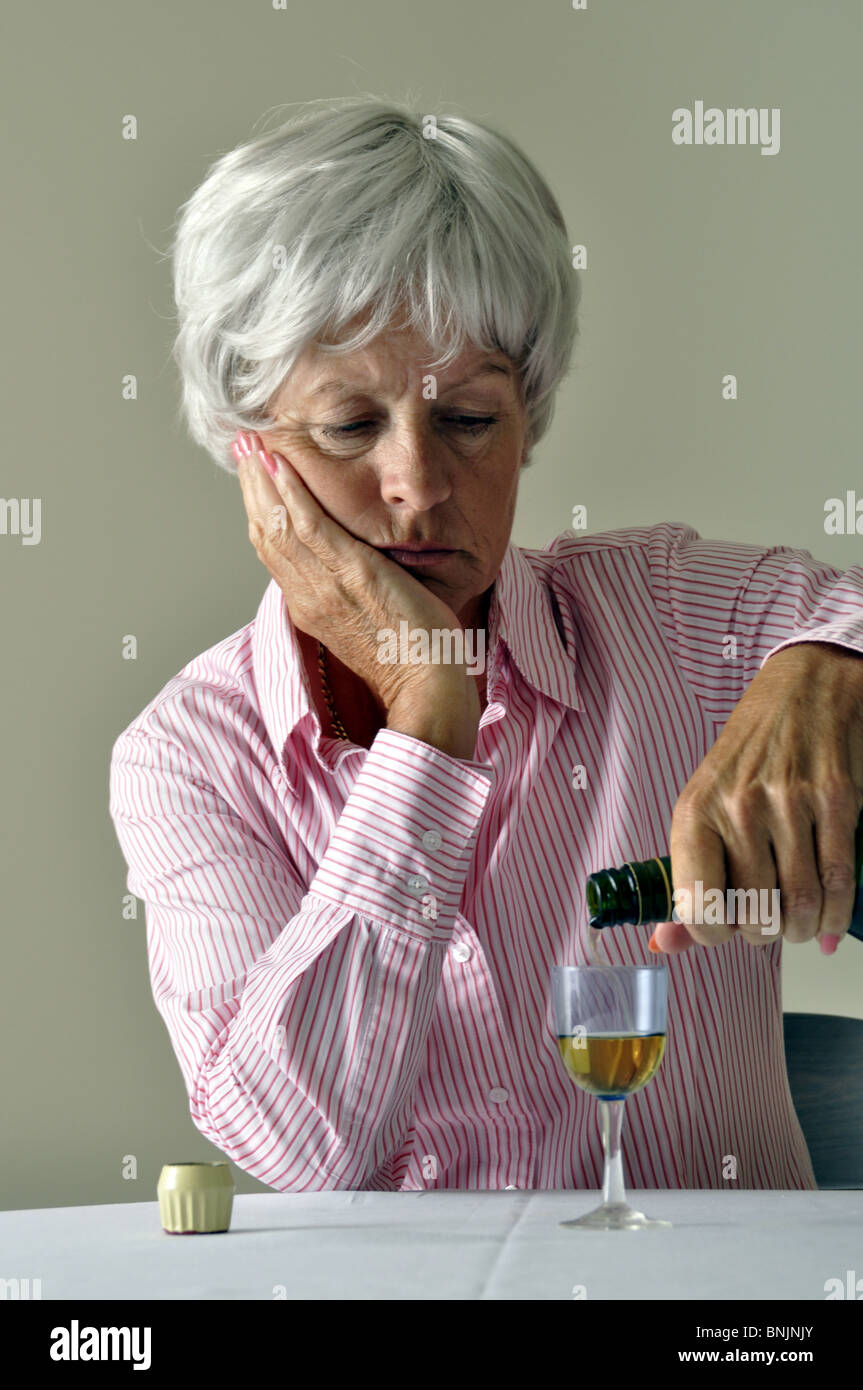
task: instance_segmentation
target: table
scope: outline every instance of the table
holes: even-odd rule
[[[301,1194],[264,1193],[235,1196],[229,1233],[191,1236],[167,1235],[160,1226],[158,1201],[0,1212],[0,1278],[41,1279],[41,1299],[216,1300],[330,1299],[373,1300],[636,1300],[688,1299],[725,1300],[825,1299],[825,1280],[863,1277],[863,1191],[631,1191],[627,1196],[634,1207],[674,1223],[672,1230],[600,1232],[564,1230],[558,1224],[598,1204],[598,1193],[581,1191],[470,1191],[399,1193],[336,1191]]]

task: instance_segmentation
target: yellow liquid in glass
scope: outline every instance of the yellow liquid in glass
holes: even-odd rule
[[[568,1073],[578,1085],[592,1094],[605,1099],[621,1099],[639,1090],[651,1080],[660,1065],[665,1051],[666,1035],[595,1035],[558,1037],[558,1043],[561,1057]]]

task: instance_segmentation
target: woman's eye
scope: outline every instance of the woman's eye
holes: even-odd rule
[[[460,428],[466,429],[470,431],[480,431],[488,428],[496,422],[497,417],[481,417],[465,416],[461,416],[451,417],[458,423]]]
[[[496,423],[498,417],[476,417],[464,415],[457,415],[446,418],[447,422],[454,424],[459,428],[472,433],[478,433]],[[369,428],[375,422],[369,421],[361,421],[341,426],[324,426],[321,431],[324,435],[332,437],[352,437],[359,431]]]
[[[351,424],[342,426],[326,426],[322,427],[321,431],[324,435],[331,436],[347,435],[359,429],[360,430],[366,428],[369,422],[356,422]]]

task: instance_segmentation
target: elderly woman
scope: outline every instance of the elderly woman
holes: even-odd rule
[[[595,869],[664,852],[670,840],[676,884],[743,885],[785,891],[779,936],[752,924],[662,923],[652,944],[671,952],[668,1053],[654,1082],[630,1101],[626,1181],[636,1187],[815,1187],[812,1166],[787,1087],[781,1013],[781,938],[835,944],[851,917],[854,827],[863,797],[863,571],[835,572],[801,551],[702,540],[690,526],[672,522],[581,537],[566,529],[541,552],[510,544],[520,474],[547,428],[576,334],[577,287],[563,215],[541,175],[509,139],[469,119],[420,117],[399,106],[365,98],[311,105],[291,122],[221,157],[182,210],[173,252],[185,414],[194,439],[239,479],[252,543],[270,578],[254,620],[184,666],[114,743],[110,809],[129,868],[128,889],[145,902],[153,997],[170,1033],[197,1128],[243,1169],[277,1190],[596,1187],[603,1157],[593,1101],[561,1066],[549,1000],[549,966],[586,958],[585,877]],[[648,930],[622,925],[603,936],[612,963],[650,961]]]

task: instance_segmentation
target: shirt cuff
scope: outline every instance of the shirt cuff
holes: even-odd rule
[[[473,760],[460,760],[402,732],[382,728],[373,741],[306,896],[348,907],[356,913],[402,928],[425,940],[446,942],[451,935],[485,806],[496,778],[492,765]]]
[[[761,661],[760,669],[762,669],[766,661],[777,652],[789,646],[802,643],[825,642],[840,645],[863,657],[863,621],[856,621],[840,624],[826,624],[795,635],[774,646]]]

